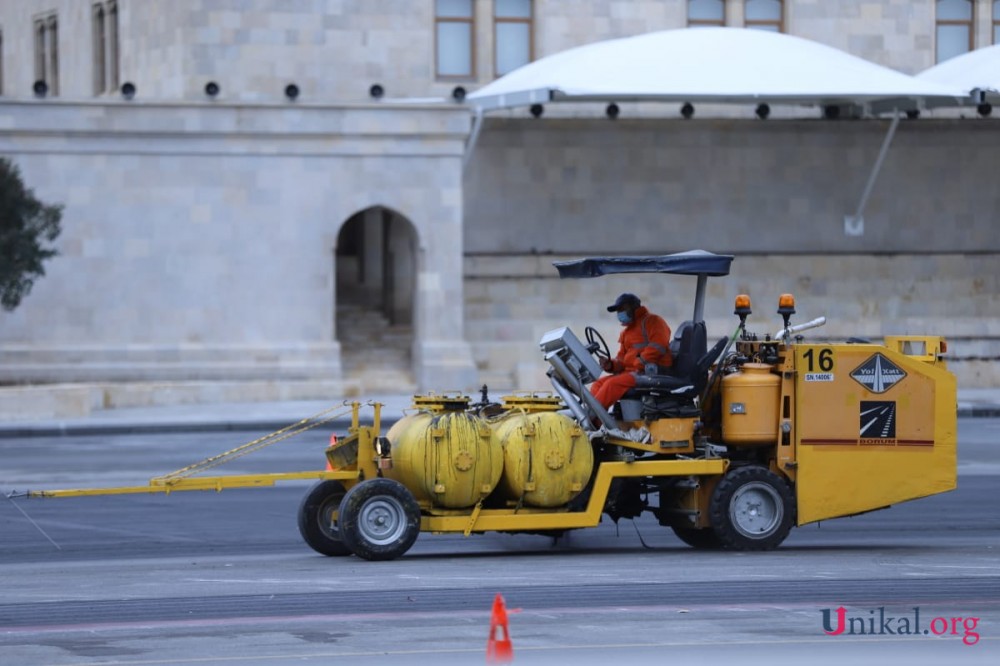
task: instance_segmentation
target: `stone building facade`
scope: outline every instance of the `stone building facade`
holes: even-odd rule
[[[996,119],[951,113],[903,122],[868,206],[864,236],[845,236],[842,217],[853,211],[885,133],[885,120],[823,121],[818,118],[757,121],[749,109],[681,121],[676,110],[650,106],[610,123],[599,107],[535,118],[518,109],[487,120],[466,167],[470,112],[450,97],[457,86],[472,91],[514,64],[594,41],[705,22],[782,30],[912,74],[936,63],[942,43],[978,48],[995,42],[1000,24],[1000,0],[869,0],[861,3],[808,0],[595,0],[377,0],[23,0],[0,3],[0,154],[13,160],[41,199],[66,204],[59,254],[19,309],[0,315],[0,382],[201,382],[234,387],[222,397],[322,397],[359,389],[469,389],[484,380],[499,388],[543,386],[536,342],[542,331],[557,325],[599,324],[614,337],[601,306],[618,291],[636,290],[673,323],[687,318],[687,285],[645,280],[557,281],[551,260],[587,254],[662,253],[699,247],[738,255],[732,275],[709,286],[709,333],[728,333],[732,297],[750,291],[766,331],[778,320],[763,320],[780,292],[794,291],[804,317],[826,315],[831,322],[814,335],[878,337],[890,333],[943,333],[953,341],[949,355],[963,385],[994,385],[1000,348],[999,243],[994,232],[1000,209],[992,161],[1000,135]],[[362,348],[401,346],[385,369]],[[386,384],[365,384],[362,378],[385,371]],[[104,391],[103,403],[126,404],[127,399]]]

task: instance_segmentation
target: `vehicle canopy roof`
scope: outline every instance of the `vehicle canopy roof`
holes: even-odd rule
[[[732,255],[721,255],[702,250],[692,250],[668,255],[649,256],[592,257],[562,262],[553,262],[561,278],[588,278],[614,274],[631,273],[661,273],[681,275],[708,276],[724,276],[729,274],[730,265],[734,258]]]

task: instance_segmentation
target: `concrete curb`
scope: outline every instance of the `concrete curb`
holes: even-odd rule
[[[82,436],[110,436],[138,434],[210,433],[215,432],[255,432],[268,433],[290,426],[289,421],[263,421],[223,421],[176,423],[122,423],[78,424],[52,424],[0,426],[0,439],[35,437]],[[351,424],[350,420],[336,420],[324,424],[325,430],[345,433]]]
[[[974,406],[960,407],[958,413],[958,417],[990,417],[988,418],[1000,417],[1000,405],[978,405]]]

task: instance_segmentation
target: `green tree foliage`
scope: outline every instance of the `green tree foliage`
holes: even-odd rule
[[[38,200],[31,189],[26,188],[16,165],[4,158],[0,158],[0,306],[9,311],[15,309],[30,291],[36,279],[44,275],[43,262],[58,254],[51,244],[61,232],[62,205],[48,205]]]

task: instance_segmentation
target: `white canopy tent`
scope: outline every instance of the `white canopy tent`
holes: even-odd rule
[[[957,56],[917,74],[916,79],[960,89],[968,95],[968,104],[1000,104],[1000,45],[993,45]]]
[[[859,105],[870,113],[914,110],[933,105],[957,105],[965,90],[929,80],[920,80],[822,44],[785,34],[742,28],[703,27],[656,32],[576,47],[532,62],[466,96],[468,104],[483,111],[559,101],[648,101],[707,102],[732,104]]]
[[[593,43],[551,55],[528,64],[467,95],[465,102],[474,109],[475,119],[464,159],[468,164],[486,112],[553,102],[665,102],[764,105],[776,104],[858,109],[862,115],[895,114],[854,214],[844,217],[845,235],[864,234],[863,212],[903,112],[917,112],[923,108],[967,104],[968,89],[913,77],[873,63],[828,46],[786,34],[742,28],[702,27],[648,33],[636,36]]]

